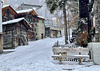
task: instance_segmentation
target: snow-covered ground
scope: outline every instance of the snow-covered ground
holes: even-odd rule
[[[64,42],[62,41],[64,41],[64,37],[60,37],[62,38],[46,38],[41,40],[30,42],[29,41],[29,45],[25,46],[20,46],[15,49],[11,50],[4,50],[4,54],[1,54],[0,57],[0,71],[100,71],[100,66],[98,65],[93,65],[93,63],[92,62],[84,63],[82,64],[84,65],[78,65],[78,62],[63,62],[63,64],[59,64],[58,61],[54,61],[51,56],[52,56],[52,47],[56,41]],[[5,53],[9,51],[11,53]]]

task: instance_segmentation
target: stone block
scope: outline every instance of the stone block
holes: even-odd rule
[[[90,49],[91,53],[92,60],[94,64],[99,65],[100,65],[100,43],[98,42],[93,42],[88,44],[88,48]]]

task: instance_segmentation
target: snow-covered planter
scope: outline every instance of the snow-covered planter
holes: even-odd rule
[[[96,42],[91,42],[93,43],[88,43],[88,49],[89,47],[91,57],[94,64],[96,64],[100,65],[100,43]]]

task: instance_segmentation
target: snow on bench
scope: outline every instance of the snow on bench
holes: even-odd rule
[[[69,54],[77,54],[75,55],[79,54],[80,51],[82,53],[80,54],[87,55],[89,51],[87,48],[75,48],[63,47],[53,47],[52,50],[54,54],[62,52],[67,52]]]
[[[81,58],[89,58],[89,55],[69,55],[65,56],[61,55],[55,55],[51,56],[54,58],[55,57],[71,57],[76,58],[74,57]]]
[[[67,48],[57,47],[53,47],[52,50],[54,55],[51,57],[55,59],[53,60],[59,60],[60,63],[62,63],[62,61],[79,61],[79,64],[81,59],[81,62],[83,58],[83,62],[86,58],[89,58],[89,55],[85,53],[87,52],[88,54],[88,49],[86,48]],[[81,54],[83,55],[79,55],[79,52],[83,53]]]

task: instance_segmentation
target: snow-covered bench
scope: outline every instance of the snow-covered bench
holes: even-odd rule
[[[89,55],[85,54],[81,54],[80,56],[78,51],[80,50],[77,48],[72,49],[74,48],[65,48],[59,47],[55,47],[53,48],[52,49],[54,55],[51,57],[55,60],[59,60],[60,63],[62,63],[62,61],[79,61],[80,58],[84,60],[84,59],[89,58]],[[83,51],[81,50],[89,51],[86,49],[80,49],[81,53]]]

